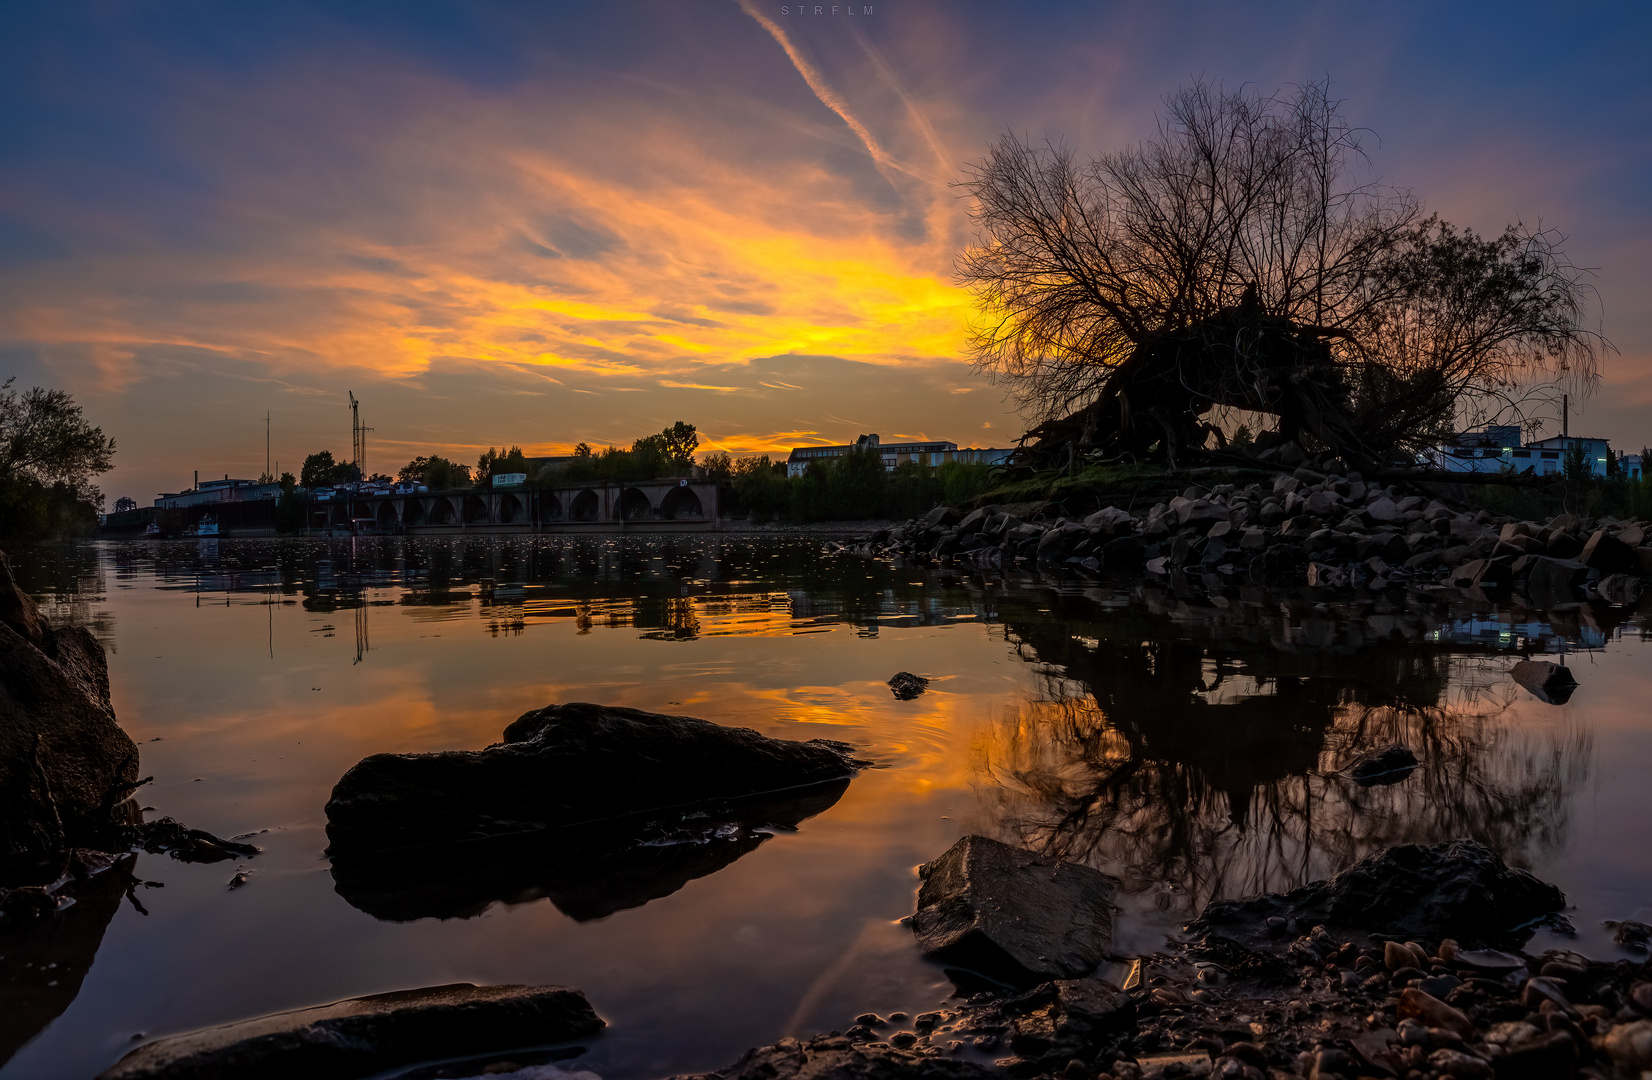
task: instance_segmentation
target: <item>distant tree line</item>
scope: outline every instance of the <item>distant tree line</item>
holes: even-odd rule
[[[705,453],[698,462],[707,479],[720,484],[724,516],[746,516],[759,523],[775,520],[804,522],[920,516],[939,503],[959,504],[986,490],[992,475],[989,465],[953,461],[934,468],[908,462],[889,472],[876,448],[862,448],[833,459],[816,459],[802,476],[788,477],[786,463],[773,461],[767,454],[736,459],[726,452]],[[598,450],[581,441],[570,457],[535,468],[519,446],[491,448],[481,455],[474,469],[438,455],[418,455],[398,470],[396,480],[427,485],[432,491],[488,487],[496,475],[525,474],[531,483],[631,483],[688,475],[695,465],[700,441],[694,424],[678,421],[661,432],[636,439],[628,450],[612,445]],[[299,482],[310,488],[358,480],[354,465],[335,461],[330,451],[321,451],[306,458]]]
[[[13,388],[14,378],[0,383],[0,536],[9,541],[85,534],[95,530],[105,496],[91,481],[93,477],[111,468],[116,443],[85,420],[80,407],[66,391],[36,387],[21,393]]]
[[[731,496],[723,508],[729,516],[748,516],[755,524],[781,518],[802,523],[827,520],[856,520],[917,517],[939,504],[960,504],[986,491],[992,480],[992,468],[986,464],[950,461],[934,468],[909,461],[887,471],[877,449],[855,448],[839,457],[812,460],[802,476],[788,477],[785,462],[772,462],[767,455],[734,460],[727,454],[709,454],[702,463],[710,479],[716,479]]]

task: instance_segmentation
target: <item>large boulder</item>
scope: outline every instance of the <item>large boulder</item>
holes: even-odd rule
[[[1566,900],[1562,891],[1525,871],[1508,867],[1495,851],[1475,841],[1459,840],[1427,845],[1401,845],[1355,863],[1328,880],[1312,883],[1287,893],[1211,903],[1188,929],[1229,938],[1253,947],[1269,948],[1268,918],[1295,921],[1303,934],[1314,925],[1432,943],[1448,936],[1467,943],[1518,944],[1529,938],[1542,917],[1561,911]]]
[[[604,1026],[580,991],[560,987],[507,985],[481,986],[462,983],[374,995],[249,1019],[155,1041],[135,1049],[99,1076],[98,1080],[289,1080],[351,1080],[403,1064],[540,1045],[592,1035]]]
[[[1578,556],[1579,562],[1604,574],[1627,573],[1638,573],[1638,562],[1632,548],[1608,533],[1602,528],[1593,533]]]
[[[1028,987],[1047,980],[1083,978],[1105,958],[1112,941],[1113,900],[1120,882],[1088,866],[1052,859],[981,836],[966,836],[938,858],[918,869],[922,883],[911,924],[924,953],[941,961],[978,972],[1011,986]]]
[[[42,876],[52,878],[69,847],[107,845],[113,828],[128,819],[129,795],[137,785],[139,758],[136,745],[118,725],[110,700],[106,660],[102,646],[82,627],[51,628],[31,599],[17,587],[9,562],[0,553],[0,875],[14,883]]]
[[[351,768],[335,786],[326,808],[331,854],[379,853],[584,826],[640,823],[673,812],[839,782],[853,776],[860,765],[846,744],[822,740],[803,742],[771,739],[749,729],[727,728],[703,720],[586,703],[570,703],[528,712],[505,729],[503,742],[480,751],[372,755]]]

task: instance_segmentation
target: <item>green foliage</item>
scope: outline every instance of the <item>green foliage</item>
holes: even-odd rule
[[[1588,456],[1587,444],[1580,441],[1574,443],[1565,450],[1563,461],[1563,473],[1567,480],[1573,482],[1581,482],[1589,480],[1594,474]]]
[[[671,468],[683,471],[693,464],[693,456],[698,447],[699,442],[695,426],[679,420],[660,433],[661,447]]]
[[[944,481],[939,470],[908,461],[900,465],[891,473],[887,474],[883,500],[883,516],[894,518],[912,518],[926,513],[935,505],[946,498]]]
[[[731,456],[725,452],[707,454],[700,462],[701,468],[705,471],[707,478],[720,484],[727,484],[731,482],[734,474],[734,462]]]
[[[308,498],[299,494],[296,490],[296,480],[290,472],[283,472],[279,481],[281,488],[275,511],[275,527],[278,534],[291,535],[300,533],[306,527],[306,512],[308,505]]]
[[[569,482],[608,482],[625,483],[655,479],[683,474],[693,463],[693,455],[698,445],[698,437],[694,426],[678,420],[673,426],[659,433],[636,439],[628,451],[611,445],[599,452],[582,442],[575,447],[572,461],[554,471],[554,479]]]
[[[300,472],[300,483],[307,488],[350,482],[360,479],[360,472],[353,463],[335,461],[331,451],[324,450],[308,455],[305,459]]]
[[[60,481],[47,485],[29,476],[0,477],[0,537],[8,541],[91,535],[97,528],[97,506],[71,485]]]
[[[479,457],[475,473],[475,481],[478,486],[485,486],[490,483],[493,476],[516,473],[528,473],[528,466],[525,456],[519,446],[511,446],[508,451],[502,448],[496,450],[490,446],[489,450]]]
[[[1626,500],[1630,516],[1637,520],[1652,519],[1652,477],[1644,475],[1638,480],[1631,479],[1624,481]],[[1643,463],[1648,459],[1643,454]]]
[[[471,481],[470,470],[465,466],[436,455],[415,457],[398,471],[398,479],[403,482],[424,484],[434,491],[451,489],[469,486]]]
[[[948,461],[939,466],[935,471],[943,486],[942,497],[938,501],[943,501],[949,505],[958,505],[972,499],[986,491],[992,483],[992,467],[984,463],[974,462]]]
[[[790,508],[790,483],[786,477],[784,463],[772,463],[767,455],[736,460],[732,464],[732,488],[735,498],[734,513],[745,512],[753,523],[760,524],[788,513]]]
[[[85,421],[80,408],[66,391],[36,387],[23,394],[12,389],[14,378],[0,383],[0,536],[26,538],[83,534],[94,528],[104,496],[91,482],[92,477],[111,468],[115,442]]]

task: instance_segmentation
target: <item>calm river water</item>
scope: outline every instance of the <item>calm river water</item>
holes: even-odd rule
[[[1359,602],[1235,591],[1217,601],[1031,576],[990,580],[896,567],[825,551],[818,537],[727,536],[687,538],[580,537],[110,543],[11,553],[20,579],[57,620],[85,623],[108,647],[115,710],[141,750],[146,806],[222,836],[249,834],[264,852],[247,862],[200,865],[140,855],[141,910],[118,894],[82,899],[46,938],[5,939],[0,978],[31,1004],[0,1016],[1,1077],[91,1077],[143,1038],[361,994],[454,981],[552,983],[582,988],[610,1025],[576,1064],[616,1080],[722,1067],[750,1045],[847,1025],[858,1012],[932,1009],[954,992],[941,969],[918,958],[900,919],[913,909],[917,867],[967,833],[983,833],[1081,859],[1124,878],[1119,950],[1151,950],[1210,898],[1295,886],[1393,843],[1473,836],[1567,890],[1576,939],[1543,931],[1532,945],[1617,955],[1601,920],[1652,917],[1652,662],[1647,618],[1586,607],[1548,617],[1397,596]],[[525,874],[478,885],[468,901],[377,918],[334,887],[321,809],[339,775],[368,753],[483,748],[523,711],[572,700],[692,715],[785,738],[845,740],[876,761],[834,806],[665,895],[568,898]],[[1567,705],[1545,705],[1506,678],[1515,659],[1564,653],[1582,685]],[[1424,767],[1396,786],[1360,788],[1335,772],[1363,750],[1397,741],[1413,747]],[[934,680],[920,698],[897,701],[884,681],[902,669]]]

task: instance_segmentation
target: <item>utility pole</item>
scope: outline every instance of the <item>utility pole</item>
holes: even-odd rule
[[[1563,430],[1562,434],[1564,439],[1569,436],[1569,395],[1563,394]]]
[[[271,469],[270,423],[270,414],[267,409],[266,416],[266,464],[265,477],[270,480],[274,479]]]

